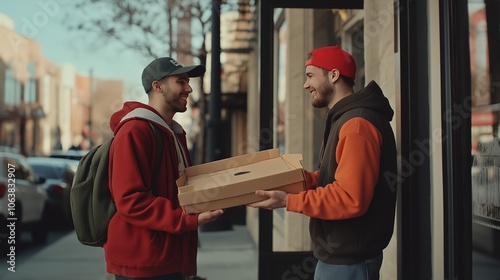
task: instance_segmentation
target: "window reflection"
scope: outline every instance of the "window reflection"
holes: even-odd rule
[[[274,146],[279,148],[281,153],[286,153],[285,146],[285,124],[286,108],[285,104],[286,98],[286,70],[287,66],[286,59],[287,50],[286,33],[286,21],[283,21],[279,27],[278,34],[278,61],[277,76],[278,80],[277,87],[277,94],[275,97],[276,110],[277,114],[275,118],[274,118],[276,122],[275,127],[276,134],[274,138],[276,142]]]
[[[500,110],[498,87],[498,80],[499,72],[494,63],[491,48],[497,45],[500,39],[500,31],[497,24],[500,5],[500,0],[470,1],[469,2],[469,33],[471,69],[471,84],[472,118],[471,125],[472,145],[471,149],[473,160],[471,171],[472,179],[473,252],[473,279],[497,279],[500,274],[500,141],[498,133],[498,117]]]

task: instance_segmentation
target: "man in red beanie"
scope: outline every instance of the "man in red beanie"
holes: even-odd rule
[[[306,179],[306,190],[298,194],[290,194],[280,191],[256,191],[257,195],[262,196],[265,200],[251,204],[249,206],[270,209],[286,207],[287,211],[301,213],[310,217],[310,233],[314,246],[314,255],[318,260],[315,271],[314,280],[346,279],[355,280],[366,280],[379,279],[379,272],[382,262],[382,252],[392,237],[395,215],[396,187],[393,179],[397,172],[397,155],[394,135],[390,123],[394,114],[387,99],[378,85],[373,80],[362,90],[355,93],[353,89],[356,72],[356,65],[352,56],[337,46],[329,46],[313,50],[309,53],[305,64],[306,80],[304,87],[311,93],[311,104],[317,108],[329,107],[324,133],[324,137],[319,156],[319,171],[312,172],[304,171]]]

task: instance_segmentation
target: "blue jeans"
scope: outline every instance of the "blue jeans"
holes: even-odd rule
[[[380,255],[376,257],[356,264],[341,265],[329,264],[318,260],[315,271],[314,280],[335,280],[337,279],[342,280],[346,279],[353,280],[379,280],[379,273],[383,258],[381,253]]]
[[[171,274],[152,277],[142,278],[124,277],[126,276],[115,275],[115,279],[118,280],[185,280],[185,277],[180,273],[175,273]]]

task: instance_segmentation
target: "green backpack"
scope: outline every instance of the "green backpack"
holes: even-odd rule
[[[110,220],[116,212],[115,202],[112,199],[108,184],[109,177],[108,172],[109,153],[111,144],[114,138],[111,138],[88,152],[80,161],[75,175],[70,194],[70,199],[71,211],[74,227],[79,241],[85,245],[97,247],[102,247],[107,239],[108,224]],[[161,134],[149,120],[147,120],[153,131],[155,136],[157,151],[161,151],[156,156],[152,172],[152,179],[151,192],[154,193],[153,189],[156,185],[156,181],[160,163],[163,153],[163,146]],[[147,119],[147,117],[139,115],[132,115],[132,117],[136,116],[140,116]]]

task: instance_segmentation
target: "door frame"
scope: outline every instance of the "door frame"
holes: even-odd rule
[[[363,0],[353,0],[349,1],[339,0],[317,0],[313,1],[299,0],[263,0],[258,2],[259,10],[259,35],[258,48],[260,59],[259,58],[260,104],[260,131],[267,131],[272,132],[273,128],[274,64],[275,59],[274,32],[275,28],[274,23],[274,8],[330,9],[334,8],[345,9],[363,9]],[[273,212],[267,210],[259,209],[259,242],[258,280],[280,279],[288,272],[292,273],[297,268],[308,272],[315,263],[311,251],[297,252],[273,252]],[[273,149],[273,133],[267,133],[264,135],[260,132],[259,146],[259,150]],[[300,279],[313,279],[303,277],[312,277],[313,274],[299,273]]]

